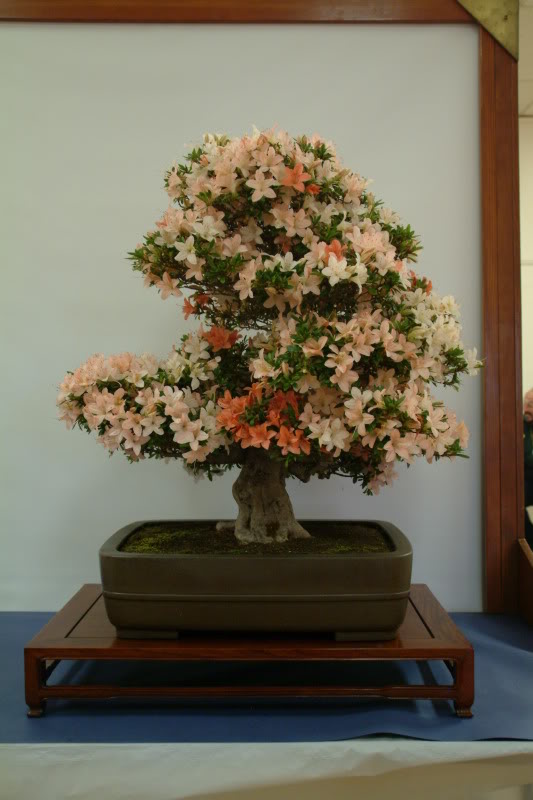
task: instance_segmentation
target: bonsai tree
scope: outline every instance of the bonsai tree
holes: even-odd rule
[[[164,361],[148,354],[95,355],[63,380],[57,402],[65,424],[93,432],[108,451],[121,450],[131,462],[146,458],[181,459],[189,471],[214,476],[235,466],[241,469],[232,491],[239,508],[235,523],[219,523],[220,528],[231,526],[240,542],[269,542],[310,535],[296,520],[284,483],[289,476],[304,481],[336,475],[348,477],[370,495],[394,479],[396,463],[424,456],[428,462],[462,455],[468,440],[467,428],[430,391],[433,384],[458,387],[462,373],[473,374],[480,365],[475,352],[464,352],[458,307],[452,296],[439,297],[429,280],[412,271],[420,246],[416,233],[368,190],[368,181],[342,166],[332,143],[316,135],[293,138],[281,130],[256,131],[241,138],[207,134],[181,164],[174,163],[164,177],[171,205],[130,255],[134,269],[144,274],[145,286],[157,288],[162,299],[183,297],[184,316],[201,322],[196,332],[186,333]]]

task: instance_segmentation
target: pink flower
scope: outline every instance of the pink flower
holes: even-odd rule
[[[283,163],[283,157],[276,152],[272,146],[270,146],[266,149],[258,150],[253,154],[260,170],[274,172]]]
[[[162,279],[155,284],[160,290],[161,299],[165,300],[171,295],[178,297],[182,295],[182,293],[178,287],[178,279],[172,279],[167,271],[165,271]]]
[[[322,336],[318,341],[315,339],[308,339],[302,347],[302,350],[307,357],[319,356],[323,356],[323,349],[328,340],[328,336]]]
[[[335,345],[330,345],[328,357],[325,363],[326,367],[334,368],[339,376],[345,372],[353,366],[354,360],[344,348],[341,350]]]
[[[276,307],[280,313],[284,313],[285,307],[288,302],[284,294],[279,294],[275,288],[270,287],[266,287],[266,292],[268,296],[263,304],[265,308],[271,308]]]
[[[156,414],[152,414],[150,415],[142,417],[141,424],[143,429],[144,435],[149,436],[153,434],[162,435],[164,431],[161,427],[161,425],[164,421],[164,417]]]
[[[524,415],[525,419],[529,422],[533,421],[533,389],[531,389],[524,395]]]
[[[330,378],[331,382],[338,386],[339,390],[345,393],[349,393],[354,382],[356,382],[359,378],[359,373],[356,372],[350,369],[349,369],[344,372],[340,374],[337,373]]]
[[[356,399],[352,398],[344,403],[347,410],[345,414],[346,418],[351,426],[357,429],[358,434],[362,437],[366,435],[366,426],[372,423],[374,419],[373,415],[364,411],[363,402],[361,399]]]
[[[266,177],[265,172],[257,171],[252,179],[246,180],[246,185],[253,189],[252,200],[253,202],[257,202],[264,197],[269,198],[274,198],[277,196],[271,187],[278,184],[275,179]]]
[[[396,429],[389,431],[389,440],[385,445],[384,449],[387,451],[386,460],[387,462],[394,461],[397,457],[410,463],[414,448],[414,443],[412,439],[407,437],[402,437],[401,433]]]
[[[321,275],[313,273],[312,269],[310,265],[306,265],[302,276],[300,276],[300,284],[303,295],[310,293],[318,295],[320,294],[320,286],[322,279]]]
[[[132,450],[136,457],[140,457],[142,445],[149,441],[149,436],[138,436],[132,430],[127,430],[124,434],[122,445],[125,450]]]
[[[198,420],[192,421],[188,419],[184,422],[177,422],[171,423],[170,428],[175,431],[173,439],[177,444],[188,444],[192,450],[196,450],[200,447],[200,442],[208,439],[208,433],[202,429],[202,421]]]
[[[127,431],[131,430],[135,436],[141,436],[143,432],[142,421],[143,423],[143,418],[141,415],[130,410],[126,412],[124,419],[122,423],[122,427],[123,431]]]
[[[237,234],[232,237],[224,239],[222,243],[222,254],[227,257],[231,258],[241,253],[246,253],[248,248],[242,243],[241,234]]]

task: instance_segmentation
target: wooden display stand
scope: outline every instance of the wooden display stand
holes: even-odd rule
[[[115,629],[107,618],[100,584],[85,584],[73,597],[25,647],[25,690],[29,717],[43,716],[47,699],[58,698],[97,699],[121,697],[229,697],[381,697],[389,699],[421,698],[453,700],[456,714],[461,717],[470,717],[474,696],[474,653],[472,647],[425,585],[412,585],[406,618],[394,640],[382,642],[338,642],[326,635],[304,637],[299,634],[283,638],[274,636],[185,634],[180,639],[144,640],[117,639]],[[450,685],[326,686],[175,686],[47,684],[48,677],[63,659],[74,661],[117,660],[130,661],[299,662],[402,661],[444,661],[455,681]]]

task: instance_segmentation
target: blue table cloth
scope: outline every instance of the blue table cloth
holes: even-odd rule
[[[495,739],[533,740],[533,630],[513,616],[455,613],[454,620],[474,646],[476,663],[476,697],[471,721],[456,718],[448,701],[413,700],[391,701],[376,699],[288,701],[284,700],[138,701],[131,700],[93,701],[49,701],[46,716],[36,719],[27,719],[23,683],[23,646],[48,620],[52,614],[32,612],[0,612],[0,639],[3,653],[0,686],[0,743],[136,742],[283,742],[336,741],[363,737],[393,735],[439,741],[469,741]],[[410,663],[370,664],[173,664],[64,662],[51,677],[53,682],[65,677],[74,682],[107,681],[137,682],[140,677],[148,683],[218,682],[229,683],[258,682],[314,683],[375,682],[377,675],[386,682],[449,680],[445,666]]]

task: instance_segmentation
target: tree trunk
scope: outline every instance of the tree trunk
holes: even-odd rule
[[[295,518],[291,502],[285,487],[285,469],[283,463],[273,460],[263,451],[250,449],[240,473],[233,486],[232,492],[240,510],[235,522],[218,522],[217,530],[233,530],[237,539],[244,543],[257,543],[282,542],[292,538],[309,538],[310,534],[299,524]]]

